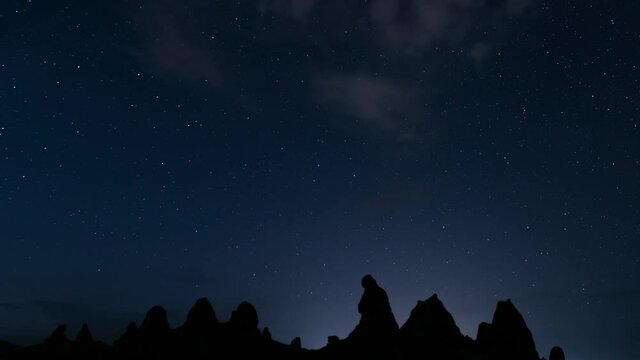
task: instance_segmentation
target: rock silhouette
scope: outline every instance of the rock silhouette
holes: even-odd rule
[[[140,337],[138,328],[135,322],[130,322],[126,328],[125,332],[121,336],[114,344],[114,346],[125,346],[130,343],[138,341]]]
[[[406,322],[400,328],[393,314],[387,293],[370,274],[362,278],[363,295],[358,305],[360,321],[345,339],[329,335],[327,346],[317,350],[304,349],[300,338],[296,337],[288,345],[273,339],[267,326],[260,333],[258,315],[254,306],[245,301],[234,310],[226,323],[219,323],[212,305],[206,298],[199,298],[188,313],[183,325],[171,330],[165,309],[157,305],[148,310],[139,328],[134,321],[128,325],[124,333],[111,345],[94,341],[88,326],[84,323],[73,342],[66,339],[66,325],[59,325],[42,344],[21,347],[0,340],[0,359],[140,359],[153,358],[186,359],[243,358],[252,357],[286,359],[311,359],[315,360],[361,358],[464,360],[540,360],[531,334],[522,316],[510,300],[498,302],[492,322],[480,324],[476,340],[463,335],[445,306],[435,294],[425,300],[418,301]],[[565,360],[564,351],[559,347],[553,347],[548,360]]]
[[[182,327],[188,331],[194,333],[212,333],[218,325],[218,321],[214,310],[210,302],[205,298],[199,298],[196,302],[187,315],[187,319]]]
[[[484,356],[497,360],[504,359],[508,359],[535,360],[539,359],[538,355],[532,335],[525,322],[522,316],[512,303],[510,299],[498,302],[491,324],[483,323],[479,326],[476,342]]]
[[[333,345],[335,346],[336,345],[340,343],[340,340],[338,336],[332,335],[333,336],[328,336],[327,342],[328,346]]]
[[[253,306],[249,302],[243,301],[232,313],[228,325],[233,329],[237,331],[252,334],[259,334],[258,324],[259,322],[257,312]]]
[[[563,349],[560,347],[556,346],[552,348],[550,353],[549,360],[565,360],[565,357]]]
[[[50,336],[45,339],[45,344],[63,344],[67,342],[68,342],[68,340],[65,333],[66,333],[66,325],[64,324],[60,324],[62,325],[57,326]]]
[[[361,281],[364,292],[358,306],[358,311],[361,315],[360,322],[347,338],[350,340],[355,340],[359,341],[388,339],[397,335],[399,328],[392,311],[386,291],[379,286],[374,278],[370,275],[365,275]]]
[[[453,317],[438,298],[436,294],[424,301],[419,301],[412,311],[408,319],[400,330],[404,346],[411,352],[429,354],[431,358],[449,358],[454,359],[463,358],[464,354],[469,353],[473,342],[470,339],[463,336],[455,322]]]
[[[94,343],[94,340],[92,335],[88,328],[87,324],[83,324],[75,339],[75,343],[81,345],[89,345]]]
[[[302,347],[301,339],[300,337],[296,337],[291,341],[290,346],[295,349],[301,349]]]
[[[167,318],[167,314],[165,309],[160,306],[153,306],[147,313],[139,329],[141,335],[146,338],[154,338],[159,337],[168,333],[170,329],[169,324]]]
[[[419,301],[407,320],[400,330],[405,337],[413,337],[431,343],[440,343],[453,344],[461,342],[464,338],[455,322],[454,318],[447,310],[438,298],[436,294],[424,301]]]
[[[263,339],[268,341],[272,340],[272,336],[268,327],[265,327],[261,335]]]

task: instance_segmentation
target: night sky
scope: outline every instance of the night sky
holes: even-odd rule
[[[287,342],[299,335],[305,347],[322,347],[329,335],[345,336],[357,325],[361,277],[370,272],[387,291],[398,322],[403,324],[416,301],[437,292],[465,334],[475,338],[479,322],[490,321],[497,301],[511,297],[531,328],[541,356],[560,344],[571,359],[640,359],[640,34],[638,1],[432,0],[323,1],[319,0],[192,1],[108,1],[2,0],[0,10],[0,338],[28,344],[42,340],[60,321],[68,323],[71,337],[85,320],[99,339],[112,342],[132,319],[139,323],[150,305],[166,306],[172,325],[180,325],[197,297],[208,296],[222,322],[243,299],[253,303],[276,340]]]

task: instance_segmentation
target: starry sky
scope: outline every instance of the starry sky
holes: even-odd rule
[[[222,322],[243,299],[253,303],[276,340],[286,342],[299,335],[305,347],[320,348],[328,335],[346,336],[358,321],[359,278],[370,272],[387,291],[398,322],[403,324],[415,302],[437,292],[465,334],[475,338],[478,323],[490,320],[497,301],[510,297],[523,314],[544,357],[557,344],[573,359],[640,359],[640,222],[639,1],[437,0],[371,0],[367,1],[271,0],[224,1],[134,0],[95,1],[55,0],[5,0],[0,11],[0,338],[25,343],[40,341],[57,323],[67,322],[71,336],[86,320],[97,338],[112,342],[132,319],[139,322],[150,305],[165,305],[173,325],[180,324],[197,297],[208,296]]]

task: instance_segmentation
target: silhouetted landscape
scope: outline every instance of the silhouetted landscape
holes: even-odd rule
[[[294,338],[288,344],[272,339],[269,327],[259,328],[259,317],[253,305],[244,301],[233,311],[227,323],[219,322],[213,307],[206,298],[199,298],[189,312],[183,325],[173,329],[169,325],[165,308],[154,305],[147,313],[141,324],[130,323],[119,338],[110,345],[94,339],[88,325],[84,324],[74,339],[66,336],[66,325],[59,325],[42,343],[29,346],[19,346],[0,340],[0,359],[131,359],[170,358],[182,359],[239,358],[258,356],[265,358],[292,359],[379,358],[395,359],[508,360],[541,360],[530,331],[524,319],[510,299],[498,302],[491,323],[480,323],[475,340],[461,333],[452,316],[435,294],[425,300],[419,300],[405,323],[401,327],[397,324],[386,292],[371,275],[365,275],[361,283],[364,290],[358,308],[361,318],[353,331],[344,339],[328,335],[326,346],[316,350],[305,349],[299,337]],[[549,354],[549,360],[565,360],[564,351],[559,347],[554,347]]]

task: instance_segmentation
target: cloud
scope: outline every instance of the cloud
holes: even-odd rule
[[[323,73],[314,79],[312,99],[318,103],[325,105],[333,111],[350,116],[358,120],[362,120],[366,126],[383,133],[394,136],[400,139],[409,139],[406,126],[409,121],[408,115],[415,106],[416,97],[414,89],[396,81],[364,73],[351,74],[347,73]]]
[[[290,61],[301,54],[286,48],[303,49],[306,57],[292,64],[291,72],[313,80],[308,97],[312,105],[320,105],[337,114],[355,119],[356,131],[379,134],[403,143],[421,143],[433,141],[437,119],[424,120],[426,110],[424,104],[432,103],[452,86],[438,72],[444,62],[457,55],[479,68],[500,49],[500,44],[509,34],[509,21],[528,15],[534,0],[371,0],[364,2],[349,2],[334,0],[259,0],[230,4],[223,2],[160,0],[149,3],[139,18],[141,46],[134,54],[154,73],[192,82],[206,81],[230,96],[245,101],[251,97],[244,89],[253,85],[258,89],[272,79],[274,66],[286,52]],[[268,97],[259,92],[255,96],[257,103]],[[236,84],[243,84],[242,89],[235,89]],[[217,40],[209,41],[214,34]]]
[[[363,54],[371,59],[359,69],[338,73],[329,69],[319,70],[315,78],[311,96],[312,101],[324,105],[336,113],[349,116],[358,120],[368,128],[404,143],[430,142],[433,137],[435,122],[425,123],[421,103],[428,103],[448,86],[436,80],[429,83],[415,81],[415,71],[411,78],[398,71],[388,72],[389,66],[414,68],[418,62],[423,63],[421,78],[439,79],[438,74],[429,73],[431,65],[444,58],[439,50],[448,48],[466,56],[475,66],[480,67],[495,53],[499,51],[501,41],[505,38],[509,30],[508,21],[527,15],[533,4],[533,0],[372,0],[355,3],[336,1],[308,1],[262,0],[259,5],[262,12],[271,12],[289,16],[291,20],[299,23],[311,34],[322,28],[322,37],[325,44],[348,44],[353,53]],[[376,68],[376,62],[370,54],[386,59],[384,68]]]
[[[372,0],[370,10],[370,17],[377,31],[378,38],[384,46],[401,55],[418,55],[430,50],[435,45],[447,45],[464,46],[468,39],[479,37],[478,30],[482,25],[491,24],[495,29],[502,23],[513,17],[522,16],[530,5],[530,0],[508,0],[491,4],[484,0],[415,0],[411,1],[387,0]],[[486,43],[491,39],[484,39]]]
[[[360,39],[367,39],[361,51],[403,58],[425,56],[441,46],[450,46],[468,53],[470,59],[477,63],[492,54],[485,49],[495,49],[501,33],[507,32],[505,23],[512,19],[525,16],[532,7],[533,0],[372,0],[357,3],[332,0],[254,0],[247,5],[259,14],[276,14],[283,17],[277,21],[281,23],[288,19],[304,24],[308,32],[317,32],[320,27],[327,41],[338,42],[344,37],[344,30],[359,33]],[[152,71],[194,81],[219,82],[222,73],[220,55],[233,49],[213,48],[212,42],[202,35],[204,30],[216,29],[228,9],[224,7],[212,11],[211,4],[202,0],[195,0],[187,3],[175,0],[157,0],[146,6],[138,19],[143,45],[134,52]],[[286,43],[296,37],[285,32],[278,34],[280,42]]]
[[[439,45],[462,47],[468,49],[478,42],[491,43],[491,38],[500,32],[501,25],[511,19],[524,16],[531,7],[533,0],[500,0],[496,1],[478,0],[370,0],[364,4],[333,1],[319,2],[315,0],[259,0],[258,6],[262,12],[271,12],[288,15],[296,21],[307,22],[315,11],[322,14],[334,14],[341,19],[346,14],[351,14],[347,25],[368,25],[360,27],[371,31],[373,44],[381,50],[400,57],[419,56]],[[313,17],[314,22],[308,22],[316,30],[319,21],[324,24],[323,28],[330,32],[333,27],[341,30],[341,26],[330,26],[336,19],[325,16],[321,18]],[[492,30],[492,34],[478,30],[487,24]]]
[[[139,60],[150,67],[153,72],[161,74],[166,74],[196,82],[204,81],[214,83],[219,82],[220,78],[219,66],[214,58],[212,49],[204,44],[195,41],[195,37],[191,33],[188,22],[177,20],[175,14],[180,12],[180,8],[170,1],[154,3],[147,14],[150,18],[142,21],[143,37],[151,40],[144,43],[141,48],[134,51]]]

